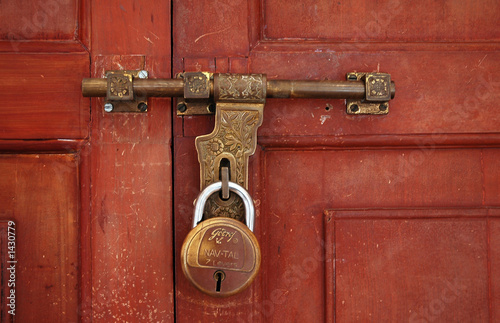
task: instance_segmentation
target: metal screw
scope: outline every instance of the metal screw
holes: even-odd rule
[[[388,107],[386,104],[382,104],[379,106],[379,110],[382,111],[386,111]]]
[[[349,74],[348,76],[348,80],[355,81],[357,80],[357,76],[354,74]]]
[[[140,104],[139,102],[138,108],[141,112],[145,112],[147,110],[148,106],[146,103],[142,102]]]
[[[356,112],[360,109],[359,108],[357,104],[353,104],[352,106],[351,104],[351,110],[352,112]]]
[[[144,79],[148,78],[148,72],[145,70],[140,70],[138,74],[138,76],[140,79]]]
[[[214,103],[210,103],[208,107],[209,112],[214,113],[216,109],[216,107]]]
[[[187,106],[184,102],[180,102],[177,106],[178,111],[182,113],[186,112],[187,108]]]
[[[109,112],[108,113],[113,111],[114,107],[112,103],[106,103],[104,106],[104,107],[105,112]]]

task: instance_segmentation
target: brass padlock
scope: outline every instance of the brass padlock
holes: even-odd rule
[[[193,228],[184,240],[181,251],[181,263],[184,274],[193,285],[201,291],[211,296],[222,297],[233,295],[240,292],[250,285],[255,278],[260,267],[261,255],[259,244],[252,231],[254,225],[255,215],[253,202],[248,192],[241,186],[233,182],[228,182],[229,189],[240,196],[244,202],[246,215],[246,226],[241,222],[232,218],[222,217],[212,218],[201,222],[205,203],[208,197],[222,188],[222,182],[216,182],[206,187],[197,198],[193,221]]]

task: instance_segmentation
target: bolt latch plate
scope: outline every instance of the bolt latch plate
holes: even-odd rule
[[[143,113],[147,112],[147,97],[140,97],[135,94],[133,88],[133,80],[139,78],[144,79],[148,78],[148,73],[143,70],[126,70],[122,71],[106,71],[107,85],[107,89],[105,102],[106,112],[130,112]]]
[[[215,103],[212,94],[213,90],[212,87],[213,73],[203,72],[185,72],[177,74],[177,78],[184,79],[184,97],[177,100],[177,115],[181,116],[184,115],[192,115],[215,114]]]
[[[196,137],[195,141],[200,167],[200,186],[202,190],[211,184],[220,181],[223,160],[227,161],[229,179],[247,189],[248,185],[248,161],[250,156],[254,154],[257,146],[257,130],[262,124],[264,107],[266,98],[266,76],[262,74],[216,74],[213,78],[213,96],[215,103],[215,125],[212,133]],[[217,194],[210,197],[205,205],[204,217],[209,218],[222,215],[239,219],[244,213],[242,209],[243,205],[241,198],[233,195],[226,200],[222,199]],[[199,87],[205,89],[204,85],[200,81]]]
[[[366,94],[364,99],[360,100],[348,99],[346,101],[346,110],[348,114],[352,114],[359,115],[357,114],[376,115],[384,115],[389,113],[389,101],[391,98],[391,78],[390,74],[382,73],[361,73],[353,72],[347,74],[347,81],[364,81]]]

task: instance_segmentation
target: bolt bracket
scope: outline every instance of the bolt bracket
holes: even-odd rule
[[[365,85],[365,98],[360,100],[354,99],[346,99],[346,110],[348,114],[353,114],[357,115],[361,114],[372,115],[385,115],[389,113],[389,101],[391,98],[391,78],[390,74],[380,73],[363,73],[351,72],[346,77],[348,81],[364,81]]]
[[[149,77],[147,71],[139,70],[130,71],[129,69],[124,71],[106,71],[107,87],[105,105],[109,106],[110,103],[112,106],[111,112],[130,112],[143,113],[147,112],[147,97],[139,97],[134,93],[133,86],[134,79],[140,78],[145,79]]]
[[[178,116],[189,115],[215,114],[215,104],[212,93],[212,87],[213,73],[203,72],[184,72],[176,75],[176,78],[183,79],[184,81],[184,94],[183,98],[179,98],[176,103]]]

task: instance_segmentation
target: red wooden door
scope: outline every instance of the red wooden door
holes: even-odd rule
[[[241,0],[152,2],[147,0],[105,1],[77,0],[21,1],[0,1],[0,176],[0,263],[3,295],[7,295],[8,220],[16,222],[16,321],[21,322],[174,322],[334,322],[495,322],[500,320],[500,180],[500,137],[496,107],[500,94],[495,72],[499,69],[500,5],[497,1],[326,1]],[[190,226],[194,199],[199,191],[199,169],[193,139],[212,130],[213,116],[181,117],[173,116],[170,99],[150,99],[148,114],[104,114],[101,99],[83,99],[79,87],[82,77],[102,77],[106,69],[147,69],[151,78],[167,78],[180,71],[246,72],[265,73],[271,78],[306,79],[343,79],[349,71],[383,71],[391,74],[398,88],[388,116],[346,116],[343,102],[332,100],[267,100],[256,153],[250,160],[250,190],[257,208],[256,234],[262,248],[262,268],[254,284],[241,294],[225,299],[210,298],[193,289],[179,267],[179,250]],[[7,298],[0,301],[2,321],[9,319]]]
[[[173,291],[171,115],[169,99],[150,100],[148,115],[112,115],[103,113],[102,100],[82,98],[81,82],[84,77],[102,77],[105,70],[128,69],[148,69],[150,77],[167,78],[171,77],[170,42],[170,2],[65,0],[33,1],[0,1],[0,111],[0,216],[1,322],[14,318],[16,322],[173,322]],[[16,230],[15,317],[8,313],[10,301],[9,241],[9,220],[14,221]]]
[[[176,263],[176,317],[179,322],[482,322],[500,321],[499,234],[499,117],[495,107],[500,95],[495,73],[499,68],[500,4],[496,1],[321,1],[315,0],[185,1],[173,1],[173,72],[194,71],[266,73],[270,79],[344,79],[347,72],[379,71],[391,74],[398,88],[388,116],[351,116],[346,114],[344,103],[338,100],[267,100],[263,124],[258,133],[258,150],[251,160],[249,187],[257,208],[256,235],[262,247],[262,267],[258,278],[248,290],[227,300],[204,296],[189,284]],[[174,207],[176,260],[185,235],[189,232],[192,203],[198,192],[199,180],[194,138],[212,131],[213,118],[202,117],[174,117]]]
[[[76,1],[0,1],[0,95],[2,102],[0,109],[0,178],[1,274],[1,322],[76,322],[89,307],[80,300],[89,296],[89,289],[81,288],[88,278],[89,266],[88,257],[81,258],[80,250],[88,250],[88,185],[86,165],[87,143],[90,112],[88,101],[81,98],[79,80],[88,75],[90,60],[85,47],[89,45],[88,20],[88,7]]]

